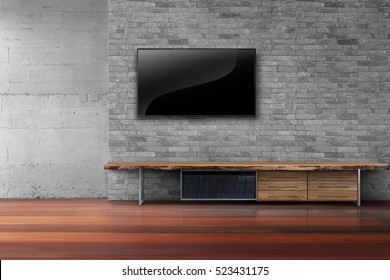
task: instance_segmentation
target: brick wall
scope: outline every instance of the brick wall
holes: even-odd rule
[[[0,0],[0,198],[101,197],[107,197],[106,176],[102,167],[108,157],[108,60],[107,1],[101,0]]]
[[[109,98],[109,152],[111,161],[371,161],[390,162],[390,3],[383,0],[273,0],[245,0],[241,1],[225,0],[137,1],[109,0],[109,77],[110,81]],[[164,118],[160,119],[140,118],[136,117],[136,81],[135,56],[137,47],[160,47],[183,48],[210,47],[257,48],[257,117],[253,119],[221,118],[193,119],[183,118]],[[179,172],[150,172],[146,174],[146,199],[179,199]],[[109,172],[109,199],[136,199],[137,189],[137,172]],[[363,172],[363,199],[390,199],[390,172]]]

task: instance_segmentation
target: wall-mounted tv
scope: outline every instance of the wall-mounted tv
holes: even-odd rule
[[[138,101],[138,116],[256,116],[256,91],[255,81],[256,49],[151,49],[142,48],[137,50]]]

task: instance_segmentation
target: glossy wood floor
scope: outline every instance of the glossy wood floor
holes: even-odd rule
[[[141,207],[135,202],[116,202],[105,200],[0,200],[0,259],[390,259],[390,202],[378,202],[364,203],[362,207],[357,207],[353,203],[281,204],[261,204],[250,202],[211,203],[175,202],[147,202]]]

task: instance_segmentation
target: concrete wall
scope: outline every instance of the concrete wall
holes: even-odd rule
[[[378,0],[312,0],[231,0],[135,1],[109,0],[109,63],[110,91],[109,95],[110,117],[109,131],[110,160],[127,161],[370,161],[390,162],[390,31],[389,2]],[[202,47],[228,47],[257,48],[257,64],[257,119],[220,118],[195,119],[181,118],[137,118],[136,113],[136,51],[137,47],[169,47],[173,48]],[[146,199],[179,199],[179,172],[146,172]],[[109,172],[109,197],[113,199],[137,199],[137,172]],[[363,199],[390,199],[390,172],[363,172]]]
[[[102,166],[108,160],[108,106],[107,102],[108,82],[108,63],[107,0],[0,0],[0,198],[20,197],[27,198],[71,197],[107,197],[106,176]]]

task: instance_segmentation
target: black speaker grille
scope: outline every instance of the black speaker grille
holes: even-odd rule
[[[211,199],[220,200],[229,199],[233,200],[236,199],[256,199],[256,175],[255,171],[182,171],[182,199]]]

